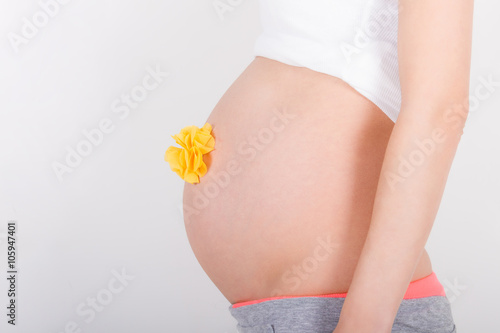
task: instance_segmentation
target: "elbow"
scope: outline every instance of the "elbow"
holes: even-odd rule
[[[458,144],[462,137],[469,112],[467,107],[461,104],[456,104],[451,107],[443,109],[444,111],[436,113],[430,117],[429,122],[433,129],[433,133],[438,133],[436,135],[442,138],[442,143],[448,143],[454,146]]]
[[[431,131],[437,133],[436,135],[443,136],[460,140],[464,130],[469,113],[469,102],[468,97],[461,100],[453,99],[453,102],[441,102],[433,101],[421,102],[416,105],[416,103],[405,103],[400,113],[404,114],[402,118],[406,118],[410,122],[422,129],[427,128],[427,131]]]
[[[464,129],[469,112],[469,105],[468,100],[463,103],[456,103],[444,109],[444,110],[440,115],[438,112],[438,118],[435,122],[441,123],[444,129],[451,134],[457,135],[460,137],[463,133],[463,129]]]

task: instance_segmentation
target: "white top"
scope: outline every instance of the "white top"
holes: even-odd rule
[[[258,37],[254,46],[254,54],[282,62],[289,65],[303,67],[340,78],[378,106],[392,121],[396,121],[401,105],[401,93],[398,68],[397,51],[398,0],[260,0],[260,12],[263,31]]]

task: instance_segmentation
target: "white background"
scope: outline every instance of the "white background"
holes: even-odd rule
[[[68,328],[73,321],[81,332],[236,332],[236,322],[228,312],[229,304],[199,266],[189,246],[182,220],[181,203],[183,183],[163,159],[165,150],[174,143],[171,136],[187,125],[202,125],[224,92],[252,60],[253,44],[260,31],[257,1],[231,1],[233,9],[220,16],[214,8],[214,0],[155,1],[151,0],[68,1],[35,33],[16,49],[9,40],[13,33],[21,35],[25,16],[30,22],[41,9],[39,1],[0,0],[0,278],[0,332],[79,332]],[[459,333],[498,332],[500,254],[500,147],[500,85],[470,113],[435,224],[427,245],[435,272],[447,291]],[[481,83],[480,78],[500,81],[499,2],[494,0],[476,0],[471,85],[471,96]],[[7,325],[6,235],[7,221],[18,221],[18,268],[17,327]],[[53,162],[64,163],[69,148],[74,149],[86,139],[81,131],[95,129],[105,117],[115,126],[70,173],[64,173],[60,181],[53,169]],[[149,67],[171,73],[127,115],[113,112],[112,104],[123,95],[139,89]],[[87,301],[97,295],[106,305],[91,318]],[[120,286],[113,274],[123,269],[131,279]],[[87,310],[86,315],[79,314],[76,309]]]

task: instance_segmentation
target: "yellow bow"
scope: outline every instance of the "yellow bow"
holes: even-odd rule
[[[207,123],[200,129],[196,126],[188,126],[182,129],[179,134],[172,136],[175,140],[182,148],[170,146],[165,153],[165,160],[170,164],[171,170],[175,172],[184,180],[192,184],[199,183],[199,178],[206,174],[207,170],[207,166],[203,161],[203,155],[214,150],[215,141],[213,136],[211,135],[212,127],[209,123]]]

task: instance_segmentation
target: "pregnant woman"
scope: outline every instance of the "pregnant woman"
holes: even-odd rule
[[[238,332],[323,333],[456,332],[449,302],[433,269],[425,246],[436,216],[449,172],[467,118],[472,29],[473,0],[311,0],[260,0],[260,9],[263,31],[256,41],[254,59],[222,97],[208,118],[215,142],[214,150],[202,156],[208,170],[198,183],[185,183],[183,200],[185,225],[191,247],[204,271],[231,304],[229,311],[236,320]]]

